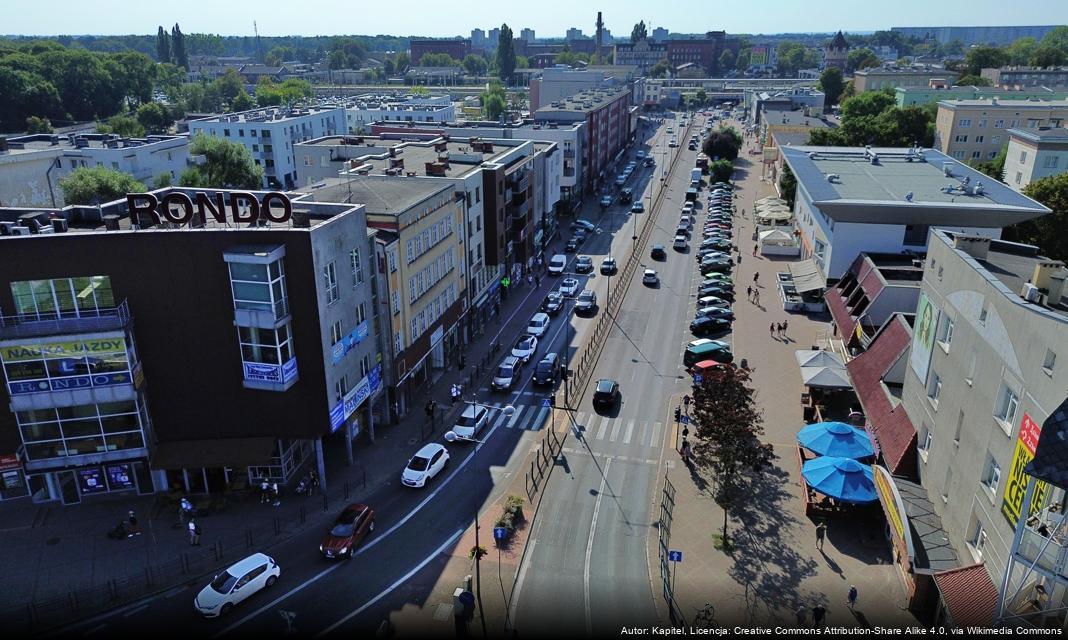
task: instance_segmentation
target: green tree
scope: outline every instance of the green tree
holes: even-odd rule
[[[526,69],[530,68],[530,66],[528,58],[524,56],[516,56],[516,69]]]
[[[407,71],[407,70],[411,64],[409,53],[401,52],[395,55],[393,59],[394,65],[397,73],[402,74]]]
[[[205,161],[202,165],[189,167],[182,174],[179,181],[180,186],[213,188],[257,189],[263,186],[263,169],[255,164],[251,154],[245,146],[220,138],[213,138],[198,133],[192,141],[189,148],[190,155],[204,155]]]
[[[1043,44],[1035,50],[1030,59],[1031,65],[1037,67],[1055,67],[1064,64],[1068,59],[1068,55],[1064,50]]]
[[[672,71],[672,67],[666,59],[662,59],[655,63],[649,70],[649,76],[653,78],[661,78],[668,77]]]
[[[468,54],[463,60],[461,64],[465,70],[469,75],[476,76],[485,75],[488,65],[483,57],[472,54]]]
[[[722,542],[729,549],[728,522],[730,514],[747,507],[743,487],[769,470],[775,457],[772,446],[761,441],[764,432],[762,413],[756,404],[748,373],[741,368],[725,367],[719,371],[715,369],[704,374],[704,379],[693,387],[692,419],[695,442],[692,448],[693,460],[697,468],[709,474],[713,480],[715,501],[724,509]]]
[[[695,106],[699,108],[705,106],[708,101],[708,97],[707,93],[704,88],[699,88],[695,93],[693,97],[693,102]]]
[[[729,182],[733,175],[734,171],[734,166],[731,160],[721,159],[709,163],[709,172],[711,183],[722,182]]]
[[[242,88],[240,92],[231,100],[229,107],[229,111],[234,112],[245,111],[251,109],[255,106],[254,102],[249,94]]]
[[[738,156],[742,143],[741,135],[734,128],[723,127],[718,130],[711,133],[705,140],[702,146],[702,151],[711,159],[725,159],[729,161],[735,160]]]
[[[145,185],[137,181],[130,174],[103,167],[79,167],[58,182],[67,205],[91,205],[109,202],[120,198],[129,193],[138,193],[146,191]]]
[[[1051,209],[1051,213],[1036,219],[1017,224],[1006,228],[1003,235],[1007,240],[1032,244],[1042,249],[1042,254],[1055,260],[1068,260],[1068,235],[1064,231],[1068,223],[1068,173],[1061,173],[1056,175],[1045,177],[1030,183],[1023,190],[1024,194]]]
[[[751,48],[745,48],[739,50],[736,61],[735,69],[739,72],[744,72],[749,69],[751,58]]]
[[[173,122],[171,115],[167,108],[156,102],[151,102],[141,105],[136,112],[136,119],[148,133],[165,133],[168,128]]]
[[[825,94],[824,105],[826,110],[838,103],[844,89],[844,81],[842,73],[840,69],[836,67],[828,67],[820,75],[818,87]]]
[[[797,179],[787,163],[782,164],[782,172],[780,175],[778,189],[781,198],[785,200],[788,208],[793,209],[794,204],[796,197]],[[818,129],[811,132],[822,131],[826,131],[826,129]]]
[[[489,84],[487,89],[481,96],[483,114],[486,119],[491,120],[498,120],[501,114],[507,110],[507,97],[505,89],[499,82],[494,81]]]
[[[394,75],[395,71],[395,68],[393,60],[387,57],[383,62],[383,68],[384,74],[388,77]]]
[[[959,38],[955,38],[939,48],[940,53],[945,56],[954,56],[963,54],[964,50],[964,44]]]
[[[163,63],[156,66],[155,81],[155,86],[167,93],[172,92],[179,87],[186,83],[186,72],[170,63]]]
[[[992,86],[992,82],[987,78],[975,75],[968,74],[959,77],[953,84],[956,86],[966,86],[987,87]]]
[[[1038,46],[1037,40],[1032,37],[1022,37],[1017,39],[1007,47],[1006,51],[1008,58],[1008,63],[1014,65],[1028,65],[1032,56],[1035,52]]]
[[[128,51],[109,55],[107,60],[108,70],[117,91],[121,92],[129,106],[146,103],[152,101],[152,93],[156,82],[158,65],[147,56],[137,52]]]
[[[31,116],[26,119],[26,132],[29,134],[44,134],[53,133],[54,130],[48,118],[44,117]]]
[[[228,103],[232,101],[240,94],[245,92],[245,85],[244,80],[237,71],[237,70],[231,67],[226,70],[223,75],[219,77],[212,83],[218,92],[220,97],[223,102]]]
[[[998,47],[983,45],[978,45],[969,49],[965,56],[965,67],[966,75],[973,75],[978,76],[983,68],[999,68],[1006,65],[1009,60],[1009,56],[1005,49]]]
[[[1039,44],[1042,47],[1048,47],[1059,50],[1068,56],[1068,26],[1062,25],[1053,28],[1045,34]]]
[[[718,60],[719,70],[723,72],[726,72],[734,69],[736,63],[737,57],[733,50],[729,49],[725,49],[721,54]]]
[[[1003,145],[994,159],[984,161],[970,160],[969,164],[979,171],[999,181],[1004,181],[1004,168],[1007,157],[1007,145]]]
[[[500,31],[496,55],[496,59],[499,77],[506,84],[511,84],[512,80],[517,64],[512,31],[507,24],[502,24]]]
[[[111,133],[116,134],[122,137],[139,138],[145,136],[145,128],[136,118],[125,115],[118,115],[110,117],[105,124],[101,124],[96,127],[96,131],[100,133]]]
[[[814,128],[809,131],[809,138],[807,144],[813,146],[849,146],[848,140],[840,128]]]
[[[643,20],[636,24],[635,24],[630,35],[630,39],[631,43],[637,43],[638,41],[647,39],[648,35],[647,28]]]
[[[880,62],[874,52],[866,48],[854,49],[848,52],[846,60],[846,72],[851,72],[867,68],[879,66]]]
[[[169,35],[167,31],[160,25],[157,32],[156,51],[157,61],[161,63],[171,63],[171,51]]]
[[[171,36],[171,47],[175,65],[188,70],[189,66],[188,55],[186,50],[184,37],[177,22],[172,29]]]
[[[173,180],[169,172],[161,172],[154,177],[152,189],[154,190],[166,188],[172,186]]]

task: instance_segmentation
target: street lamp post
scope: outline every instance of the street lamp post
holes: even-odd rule
[[[472,486],[472,491],[474,502],[474,514],[473,518],[475,535],[475,549],[474,553],[476,572],[476,597],[480,615],[483,637],[488,637],[483,605],[481,597],[480,561],[481,553],[478,518],[479,514],[477,488]],[[462,440],[469,441],[476,443],[472,461],[472,477],[474,479],[477,467],[476,463],[478,450],[487,442],[473,437],[469,438],[462,437],[450,430],[444,434],[445,440],[451,443]],[[482,407],[492,411],[498,408],[472,401],[464,401],[466,405],[477,407]],[[510,404],[500,409],[506,416],[512,416],[516,408]]]

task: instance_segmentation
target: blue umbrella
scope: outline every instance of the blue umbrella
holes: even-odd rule
[[[800,430],[797,437],[799,443],[804,447],[821,456],[834,456],[857,459],[874,455],[874,449],[870,439],[865,431],[841,422],[820,422],[805,427]]]
[[[840,501],[859,504],[875,502],[878,498],[875,490],[871,468],[852,459],[829,456],[822,456],[806,462],[802,465],[802,474],[811,489]]]

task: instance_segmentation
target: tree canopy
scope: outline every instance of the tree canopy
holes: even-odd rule
[[[1063,231],[1068,225],[1068,173],[1061,173],[1056,175],[1045,177],[1030,183],[1023,190],[1024,194],[1050,208],[1053,212],[1033,220],[1014,225],[1005,229],[1004,236],[1007,240],[1032,244],[1040,248],[1042,254],[1055,260],[1068,260],[1068,235]]]
[[[871,49],[864,48],[849,50],[846,59],[846,71],[850,73],[854,71],[872,67],[877,67],[880,63],[879,59]]]
[[[309,82],[293,78],[287,79],[281,83],[275,83],[267,76],[262,76],[257,84],[255,92],[257,106],[261,107],[278,105],[299,103],[314,96],[314,90]]]
[[[498,120],[501,114],[505,112],[507,108],[507,98],[505,89],[499,82],[493,81],[489,85],[487,89],[482,95],[482,108],[484,116],[489,120]]]
[[[739,151],[742,145],[742,140],[741,136],[734,128],[722,127],[709,135],[705,140],[702,147],[702,151],[711,159],[724,159],[728,161],[733,161],[738,157]]]
[[[147,191],[145,185],[134,179],[130,174],[104,167],[80,167],[59,180],[59,186],[63,193],[67,205],[88,205],[101,204],[118,199],[129,193],[138,193]]]
[[[838,103],[844,89],[844,80],[841,70],[833,66],[825,69],[820,75],[818,87],[825,95],[824,104],[826,109]]]
[[[799,42],[785,41],[777,46],[777,70],[785,77],[794,77],[800,69],[813,68],[819,66],[819,56],[816,51]]]
[[[511,84],[514,73],[517,66],[516,54],[514,46],[513,33],[507,24],[502,24],[498,40],[498,45],[496,55],[496,64],[498,71],[499,78],[507,84]]]
[[[877,91],[868,91],[843,100],[841,104],[841,126],[837,128],[825,128],[813,129],[810,133],[809,144],[823,146],[862,146],[866,145],[904,147],[914,144],[928,147],[933,144],[934,132],[934,117],[930,108],[919,106],[898,107],[892,90],[884,89]]]
[[[644,21],[640,21],[639,23],[635,24],[630,35],[630,39],[631,43],[635,43],[641,40],[644,40],[648,38],[648,32]]]
[[[205,164],[188,167],[180,176],[179,184],[183,186],[209,188],[257,189],[262,187],[263,169],[256,165],[248,149],[243,145],[220,138],[215,138],[199,134],[192,139],[189,149],[191,155],[205,155]]]

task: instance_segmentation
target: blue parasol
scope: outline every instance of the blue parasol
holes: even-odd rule
[[[802,475],[810,487],[818,492],[844,502],[861,504],[874,502],[878,499],[873,482],[873,473],[870,467],[859,463],[853,459],[829,456],[822,456],[806,462],[802,467]]]
[[[806,426],[799,431],[797,439],[802,446],[821,456],[833,456],[857,459],[869,457],[874,455],[874,448],[867,433],[863,430],[841,422],[821,422]]]

